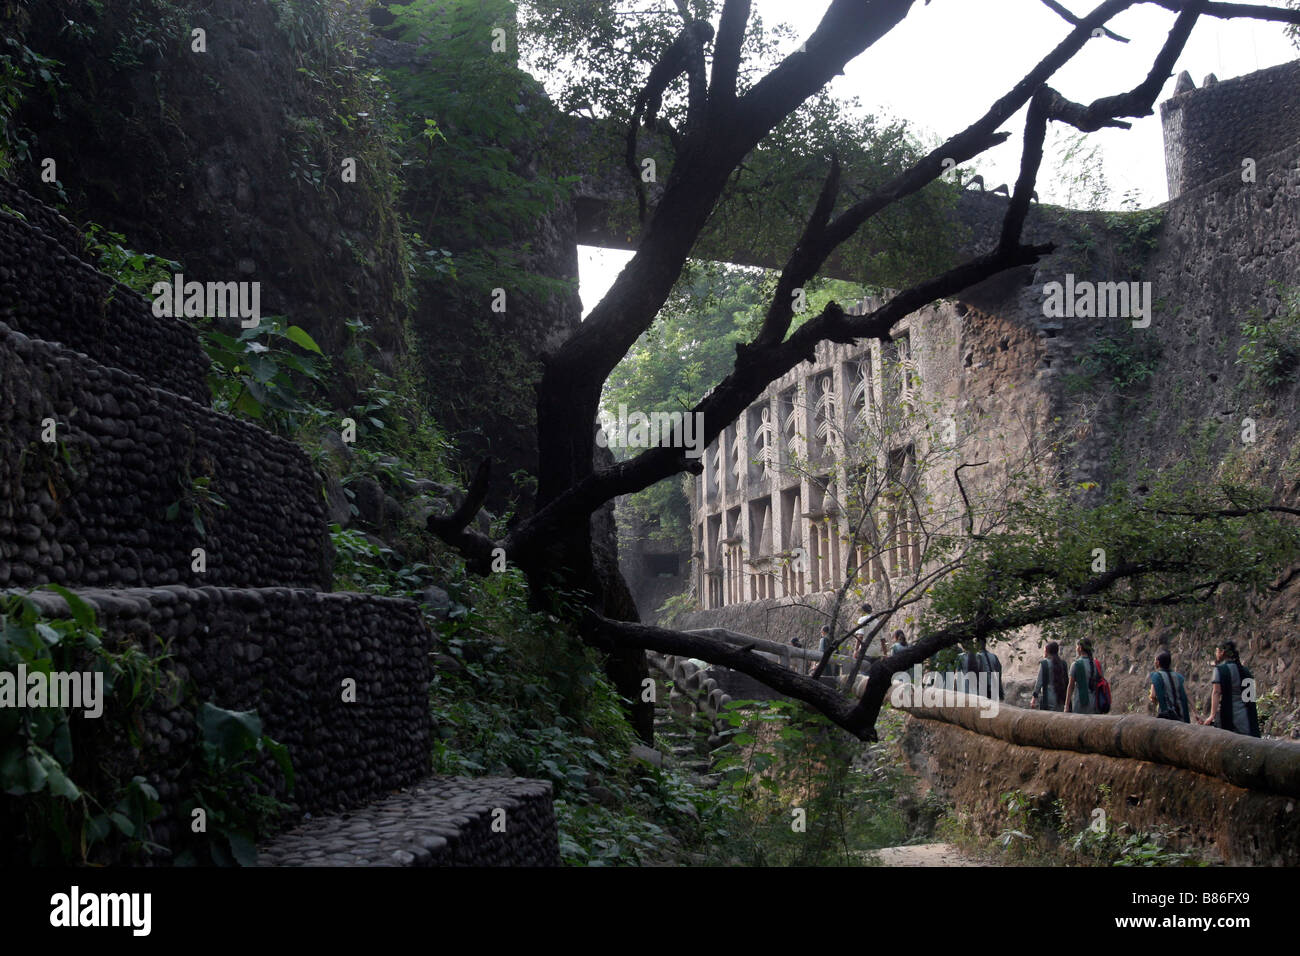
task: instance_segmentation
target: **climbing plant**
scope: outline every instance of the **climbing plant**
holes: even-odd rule
[[[234,713],[194,699],[193,691],[168,668],[166,651],[157,639],[107,639],[92,607],[73,592],[52,583],[45,586],[67,602],[68,616],[47,616],[29,595],[13,594],[0,597],[0,673],[11,681],[0,683],[0,858],[9,865],[24,863],[47,865],[146,861],[149,857],[173,853],[175,862],[252,863],[252,841],[283,808],[274,795],[277,782],[263,779],[249,758],[265,752],[281,770],[284,784],[292,790],[293,774],[286,748],[262,734],[256,713]],[[208,815],[204,828],[194,830],[176,846],[165,848],[152,841],[150,826],[164,811],[157,791],[144,775],[121,773],[103,754],[125,747],[146,753],[141,721],[146,710],[179,707],[194,712],[200,737],[194,759],[197,769],[192,800],[181,811],[203,806]],[[45,700],[28,707],[29,686],[15,683],[18,675],[68,675],[102,688],[91,715],[91,701]],[[6,694],[22,694],[23,701],[7,699]]]
[[[1279,303],[1273,315],[1266,317],[1256,312],[1239,326],[1243,340],[1238,350],[1237,364],[1244,368],[1246,375],[1244,382],[1246,387],[1274,390],[1295,379],[1300,365],[1300,288],[1278,287]]]

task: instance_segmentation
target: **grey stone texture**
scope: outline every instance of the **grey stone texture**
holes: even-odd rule
[[[193,685],[196,699],[234,710],[257,710],[266,733],[288,747],[297,780],[288,802],[300,812],[317,813],[351,807],[418,780],[428,772],[431,720],[427,703],[430,635],[412,602],[361,594],[284,588],[168,587],[122,590],[80,590],[77,595],[93,607],[110,648],[132,643],[161,661],[164,670]],[[191,792],[193,765],[190,749],[197,739],[192,710],[160,696],[143,713],[144,738],[136,750],[123,740],[98,755],[103,761],[123,761],[157,787],[166,813],[154,826],[155,840],[166,847],[181,832],[176,807]],[[67,604],[56,594],[38,591],[31,596],[50,617],[68,616]],[[355,702],[344,701],[344,679],[355,680]]]
[[[87,354],[102,364],[128,371],[186,398],[206,403],[209,397],[205,377],[209,364],[194,330],[182,321],[154,316],[150,302],[88,266],[66,223],[48,208],[9,183],[0,188],[0,321],[12,328]],[[4,210],[6,205],[27,220]]]
[[[1294,145],[1294,132],[1300,125],[1300,61],[1294,61],[1232,79],[1216,82],[1212,74],[1200,90],[1183,73],[1173,96],[1161,104],[1161,118],[1164,131],[1168,190],[1171,199],[1229,173],[1241,174],[1243,160],[1259,160]]]
[[[58,100],[59,111],[40,110],[42,91],[34,91],[25,120],[48,155],[57,157],[69,206],[78,218],[103,223],[126,236],[128,245],[181,261],[187,278],[202,281],[260,280],[263,315],[289,315],[329,352],[347,344],[346,316],[364,318],[386,356],[401,349],[403,309],[396,295],[402,284],[392,186],[386,172],[371,167],[373,134],[363,116],[347,131],[340,130],[291,36],[294,20],[283,5],[232,0],[213,0],[182,15],[184,55],[166,55],[149,67],[126,70],[70,36],[55,5],[31,4],[24,41],[33,49],[81,67],[72,90]],[[131,34],[133,9],[109,7],[96,30],[106,37]],[[54,190],[39,181],[39,163],[30,163],[14,172],[32,194],[53,203]],[[188,50],[191,26],[207,29],[207,52],[196,56]],[[342,182],[341,158],[359,158],[357,182]],[[112,109],[104,108],[105,91],[111,90]]]
[[[911,321],[923,386],[971,439],[963,458],[994,463],[968,473],[970,490],[986,486],[1000,457],[1023,450],[1023,441],[1058,436],[1066,443],[1054,460],[1068,481],[1140,485],[1142,470],[1162,470],[1187,459],[1187,450],[1209,433],[1210,461],[1258,479],[1284,501],[1294,494],[1294,449],[1300,438],[1293,410],[1300,399],[1300,383],[1291,382],[1272,392],[1248,387],[1238,357],[1244,321],[1277,316],[1282,305],[1280,287],[1300,285],[1300,112],[1291,106],[1300,82],[1300,65],[1293,63],[1176,96],[1194,115],[1240,127],[1242,143],[1198,141],[1197,149],[1220,162],[1200,164],[1198,178],[1162,207],[1153,247],[1134,239],[1132,218],[1033,207],[1026,235],[1035,242],[1050,237],[1059,247],[1034,267],[1014,270],[963,293],[958,302]],[[1145,706],[1145,678],[1157,648],[1168,645],[1195,704],[1203,713],[1209,697],[1209,644],[1233,637],[1264,688],[1278,692],[1284,709],[1294,711],[1300,679],[1295,628],[1300,619],[1300,586],[1294,581],[1277,593],[1259,597],[1260,615],[1245,624],[1212,610],[1198,632],[1135,627],[1102,651],[1119,709]],[[1129,318],[1045,318],[1044,287],[1069,275],[1095,282],[1149,280],[1153,305],[1150,328],[1134,328]],[[822,619],[782,597],[753,601],[747,591],[743,602],[684,615],[677,623],[686,628],[721,626],[777,641],[816,632]],[[1104,378],[1080,382],[1081,360],[1115,343],[1127,350],[1155,349],[1151,378],[1120,393]],[[1008,680],[1030,678],[1042,651],[1032,628],[1013,642],[1028,651],[1023,663],[1003,654]],[[1247,154],[1256,160],[1254,182],[1242,181],[1240,159]],[[797,598],[825,610],[825,592]],[[1253,442],[1241,438],[1249,418],[1257,432]],[[1171,169],[1180,161],[1176,142],[1170,152]],[[727,507],[745,503],[741,494],[722,503]]]
[[[558,837],[549,782],[519,778],[431,778],[356,812],[306,822],[284,833],[260,848],[259,861],[262,866],[369,866],[394,867],[469,866],[559,866]]]
[[[147,383],[135,375],[0,325],[0,490],[0,587],[52,582],[67,585],[128,587],[180,583],[195,585],[329,587],[332,556],[325,525],[321,483],[301,449],[254,426]],[[42,440],[47,418],[57,421],[57,443]],[[206,571],[194,571],[194,548],[205,550]],[[196,506],[203,532],[194,523]],[[206,492],[197,483],[209,478]]]
[[[1104,802],[1105,825],[1113,830],[1126,823],[1135,833],[1163,826],[1173,846],[1200,851],[1232,865],[1296,866],[1300,861],[1300,746],[1285,742],[1256,740],[1213,728],[1195,727],[1138,715],[1083,716],[1024,710],[1004,705],[997,717],[983,719],[976,708],[912,706],[901,743],[907,759],[925,783],[962,807],[976,829],[993,837],[1006,828],[1006,808],[1000,796],[1015,789],[1026,793],[1037,807],[1050,811],[1058,798],[1068,824],[1080,830],[1097,821],[1095,810]],[[1114,798],[1099,797],[1103,785]]]

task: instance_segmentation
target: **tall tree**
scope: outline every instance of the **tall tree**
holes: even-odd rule
[[[525,569],[538,589],[558,583],[588,592],[590,611],[583,623],[586,639],[631,661],[643,649],[696,657],[740,670],[814,706],[852,733],[869,738],[891,674],[959,641],[1096,609],[1111,595],[1140,604],[1188,599],[1228,582],[1259,583],[1232,563],[1207,563],[1187,542],[1208,546],[1229,535],[1260,535],[1273,559],[1291,555],[1296,536],[1267,503],[1225,500],[1203,510],[1178,498],[1148,514],[1135,504],[1113,503],[1115,533],[1130,545],[1126,558],[1100,574],[1081,573],[1061,559],[1074,540],[1039,522],[1037,538],[992,539],[945,605],[957,616],[900,654],[871,665],[866,695],[858,701],[719,639],[640,625],[615,568],[592,551],[591,518],[606,502],[682,472],[700,472],[700,462],[683,447],[652,447],[625,461],[597,466],[595,437],[602,387],[620,360],[655,320],[738,172],[794,111],[817,97],[849,61],[869,50],[905,18],[915,0],[834,0],[800,48],[754,79],[744,50],[752,12],[750,0],[724,0],[709,50],[687,26],[712,7],[680,0],[675,6],[686,43],[668,46],[687,58],[679,82],[686,90],[679,126],[667,131],[673,148],[671,172],[639,235],[633,258],[586,320],[547,360],[537,394],[539,485],[536,510],[499,542],[472,530],[470,523],[487,489],[487,468],[480,468],[463,505],[452,517],[431,519],[430,527],[485,572],[499,552]],[[814,355],[817,343],[887,338],[894,323],[930,303],[956,294],[1007,269],[1036,263],[1054,247],[1021,241],[1050,123],[1089,133],[1149,114],[1191,32],[1201,15],[1300,24],[1300,10],[1204,0],[1105,0],[1084,16],[1049,3],[1063,18],[1064,38],[977,120],[870,190],[848,192],[840,160],[832,154],[755,334],[737,347],[733,368],[692,410],[703,415],[703,443],[710,443],[775,379]],[[953,165],[968,162],[1009,137],[1003,126],[1026,106],[1020,170],[996,240],[987,250],[906,286],[866,315],[849,315],[834,301],[793,329],[799,292],[862,229],[939,179]],[[1121,40],[1107,29],[1118,13],[1151,2],[1175,14],[1167,38],[1140,84],[1087,104],[1071,102],[1051,87],[1052,78],[1087,46]],[[1121,527],[1142,517],[1150,526],[1147,540],[1133,540]],[[598,37],[608,21],[587,5],[578,6]],[[624,74],[619,81],[632,100],[644,81]],[[1153,580],[1167,586],[1153,594],[1139,587]],[[1044,516],[1067,506],[1042,506]]]

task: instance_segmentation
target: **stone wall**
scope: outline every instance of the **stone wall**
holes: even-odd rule
[[[194,331],[181,320],[154,317],[150,304],[136,293],[102,275],[78,258],[77,252],[62,243],[71,239],[65,231],[51,235],[32,222],[32,211],[49,208],[29,200],[17,208],[12,202],[21,199],[15,188],[8,187],[0,191],[0,202],[21,210],[28,223],[0,208],[0,320],[15,330],[40,337],[89,355],[103,364],[134,373],[177,394],[205,404],[210,399],[205,378],[209,364]],[[46,217],[43,225],[54,226]]]
[[[1293,144],[1295,132],[1300,125],[1300,61],[1294,61],[1221,82],[1209,77],[1201,89],[1196,89],[1185,72],[1179,79],[1175,95],[1161,104],[1169,198],[1173,198],[1231,172],[1240,178],[1243,161],[1271,155]]]
[[[928,397],[958,424],[964,460],[994,463],[968,472],[971,490],[996,488],[999,464],[1045,440],[1063,439],[1062,452],[1043,459],[1070,482],[1095,482],[1102,490],[1119,479],[1136,488],[1143,468],[1162,470],[1186,459],[1189,448],[1205,443],[1213,465],[1271,487],[1279,501],[1295,496],[1300,431],[1289,411],[1300,398],[1300,384],[1293,382],[1271,392],[1249,387],[1238,355],[1245,320],[1276,316],[1282,303],[1278,285],[1296,285],[1300,269],[1300,112],[1294,108],[1299,67],[1294,63],[1177,96],[1167,106],[1203,123],[1219,122],[1241,142],[1213,141],[1208,128],[1195,139],[1197,177],[1147,221],[1159,224],[1146,236],[1137,216],[1072,212],[1034,206],[1027,238],[1054,241],[1058,250],[1033,267],[1014,269],[964,293],[949,310],[910,319],[921,360],[932,364],[921,376]],[[1294,581],[1279,593],[1259,598],[1255,617],[1243,625],[1211,607],[1197,632],[1135,626],[1098,649],[1113,683],[1117,711],[1145,708],[1145,678],[1158,647],[1169,646],[1199,708],[1209,701],[1210,645],[1231,636],[1266,690],[1279,695],[1281,712],[1295,714],[1300,693],[1300,586]],[[1092,281],[1150,280],[1154,309],[1150,328],[1134,329],[1129,319],[1046,318],[1043,287],[1069,274]],[[820,618],[777,601],[693,613],[680,622],[686,627],[723,626],[772,640],[788,640],[791,633],[816,633]],[[1152,356],[1152,377],[1120,391],[1104,373],[1087,377],[1084,363],[1104,347]],[[1033,628],[998,642],[1008,679],[1032,678],[1040,637]],[[981,214],[961,217],[977,232],[987,231],[1001,200],[971,193],[962,205]],[[1255,181],[1242,182],[1240,158],[1255,158]],[[1257,101],[1251,110],[1228,110],[1239,96]],[[1254,442],[1241,440],[1248,418],[1256,432]]]
[[[1060,378],[1051,395],[1055,415],[1070,416],[1083,397],[1098,403],[1070,453],[1073,477],[1104,484],[1121,479],[1136,488],[1144,468],[1160,471],[1186,460],[1190,449],[1204,449],[1214,476],[1232,474],[1268,487],[1279,502],[1294,502],[1300,427],[1292,411],[1300,397],[1300,384],[1291,381],[1272,391],[1249,384],[1237,352],[1244,341],[1241,323],[1277,316],[1281,305],[1279,287],[1300,285],[1300,148],[1258,158],[1256,183],[1244,183],[1236,171],[1184,193],[1166,206],[1159,243],[1142,268],[1157,305],[1149,330],[1072,320],[1075,355],[1083,355],[1103,333],[1135,346],[1156,345],[1152,378],[1121,396],[1103,387],[1089,395],[1075,395]],[[1203,627],[1190,631],[1134,627],[1101,652],[1111,671],[1118,708],[1143,704],[1146,676],[1159,645],[1168,645],[1176,667],[1188,677],[1188,693],[1200,708],[1208,706],[1213,645],[1227,637],[1236,640],[1264,692],[1277,691],[1285,709],[1295,711],[1300,693],[1300,644],[1295,637],[1300,618],[1300,588],[1295,581],[1278,592],[1257,597],[1256,613],[1243,622],[1213,606],[1206,610]],[[1244,441],[1249,420],[1254,441]]]
[[[70,216],[78,226],[90,219],[126,236],[128,246],[180,261],[188,278],[203,281],[261,281],[263,315],[284,315],[310,332],[327,352],[341,351],[349,339],[344,319],[363,318],[386,355],[402,348],[404,277],[393,180],[370,123],[353,97],[355,85],[369,85],[363,66],[331,62],[323,50],[302,47],[334,42],[320,14],[326,4],[279,4],[249,0],[214,0],[203,4],[159,5],[158,17],[143,23],[135,4],[105,4],[92,32],[69,31],[57,3],[24,5],[26,46],[76,69],[61,71],[67,82],[54,104],[39,84],[25,100],[16,120],[33,133],[32,156],[54,158]],[[53,186],[40,182],[41,164],[36,160],[16,170],[27,190],[50,203],[57,199]],[[190,29],[206,30],[206,52],[192,51]],[[342,181],[343,158],[358,159],[355,182]]]
[[[71,222],[54,208],[41,202],[7,178],[0,177],[0,210],[9,213],[16,213],[24,222],[53,239],[65,251],[80,258],[85,255],[85,239]]]
[[[902,743],[908,761],[925,782],[957,805],[983,834],[996,836],[1008,823],[1002,794],[1019,789],[1045,810],[1060,798],[1068,825],[1079,831],[1092,822],[1095,808],[1102,808],[1112,829],[1125,822],[1134,831],[1168,826],[1175,846],[1206,851],[1233,865],[1296,865],[1300,860],[1300,745],[1247,738],[1224,731],[1137,716],[1080,716],[1028,711],[1004,705],[995,718],[980,718],[977,708],[911,707]]]
[[[257,710],[266,733],[288,747],[297,780],[289,802],[302,814],[349,808],[416,781],[428,773],[430,718],[427,702],[430,637],[417,605],[407,601],[350,593],[326,593],[290,588],[250,589],[169,587],[111,591],[81,590],[78,595],[93,608],[110,648],[132,644],[161,661],[164,670],[192,686],[196,698],[230,710]],[[143,712],[139,746],[126,741],[100,742],[93,757],[101,765],[119,764],[133,774],[144,774],[158,791],[165,812],[152,826],[155,841],[167,847],[183,842],[189,821],[178,818],[180,804],[193,793],[197,733],[192,706],[159,696]],[[68,617],[66,602],[55,594],[37,591],[30,596],[49,617]],[[355,702],[343,701],[343,679],[356,680]],[[90,723],[74,715],[74,727]]]
[[[816,594],[807,596],[796,603],[784,598],[749,601],[720,608],[687,612],[678,616],[674,622],[676,629],[687,630],[720,627],[779,643],[789,644],[792,638],[798,637],[805,647],[815,647],[820,634],[820,628],[826,620],[822,612],[829,609],[831,595]],[[841,614],[845,620],[856,620],[855,607],[848,605]]]
[[[273,866],[558,866],[560,861],[551,782],[518,778],[433,778],[403,793],[395,795],[351,815],[306,823],[283,834],[262,849],[261,864]]]
[[[139,377],[0,326],[0,485],[7,493],[0,507],[0,588],[49,581],[66,585],[125,586],[168,584],[330,587],[332,555],[325,525],[321,483],[301,449],[254,426],[149,385]],[[46,418],[57,421],[57,442],[43,441]],[[194,571],[194,548],[206,551],[206,571]],[[203,532],[194,524],[197,506]],[[195,482],[210,479],[206,492]]]

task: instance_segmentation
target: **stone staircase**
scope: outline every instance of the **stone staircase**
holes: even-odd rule
[[[301,449],[251,424],[216,412],[208,405],[207,361],[196,332],[181,320],[154,317],[150,303],[87,264],[81,236],[59,213],[0,179],[0,590],[24,591],[52,582],[72,590],[95,610],[108,644],[137,644],[203,700],[233,710],[257,709],[267,734],[288,746],[297,779],[291,803],[311,824],[266,848],[269,862],[464,863],[557,863],[558,849],[548,783],[535,781],[429,779],[430,725],[427,699],[431,636],[418,606],[410,601],[331,591],[332,554],[320,479]],[[165,811],[152,827],[152,839],[167,848],[189,827],[178,811],[194,783],[194,709],[158,700],[143,711],[140,740],[113,742],[98,758],[130,767],[154,784]],[[37,591],[32,597],[48,616],[69,616],[72,610],[53,592]],[[483,810],[507,812],[506,827],[482,826]],[[327,842],[329,853],[307,853],[313,839]],[[355,681],[355,700],[345,700],[344,681]],[[346,812],[332,823],[319,815]]]
[[[654,730],[656,742],[674,764],[698,785],[712,789],[718,785],[721,776],[714,772],[712,751],[725,743],[727,726],[718,720],[716,713],[707,711],[707,690],[704,694],[705,707],[701,705],[699,697],[684,683],[679,682],[684,668],[667,663],[669,659],[652,655],[652,665],[659,671],[661,680],[673,680],[672,690],[666,695],[658,694],[654,716]]]

